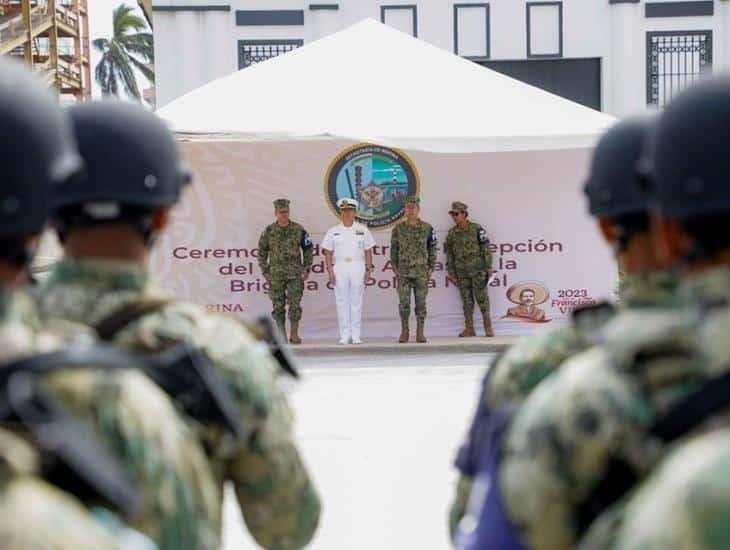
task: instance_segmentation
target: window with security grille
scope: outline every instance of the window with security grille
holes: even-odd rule
[[[303,40],[295,39],[288,39],[286,40],[239,40],[238,45],[239,70],[288,52],[303,45]]]
[[[689,31],[651,32],[647,33],[647,104],[659,107],[664,107],[678,93],[701,77],[702,73],[711,72],[712,62],[712,31]]]

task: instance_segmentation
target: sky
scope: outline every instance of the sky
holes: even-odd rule
[[[106,38],[110,37],[112,33],[112,14],[114,9],[121,4],[126,4],[134,8],[136,13],[143,17],[142,11],[138,8],[136,0],[88,0],[90,35],[90,42],[97,38],[103,37]],[[98,86],[93,78],[94,70],[100,58],[100,54],[91,45],[92,95],[99,98],[101,94]],[[148,87],[147,83],[143,76],[137,73],[138,82],[141,89]]]

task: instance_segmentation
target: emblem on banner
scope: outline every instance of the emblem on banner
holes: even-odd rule
[[[506,291],[506,295],[509,301],[517,305],[509,308],[503,318],[512,318],[516,320],[528,322],[548,322],[551,320],[546,318],[544,310],[538,306],[546,302],[550,295],[548,290],[543,284],[533,281],[525,281],[513,285]]]
[[[353,198],[358,201],[357,220],[373,229],[386,228],[398,221],[404,214],[404,200],[410,195],[418,195],[420,186],[417,171],[412,161],[402,151],[375,145],[361,144],[341,152],[330,165],[325,177],[325,195],[330,208],[337,214],[337,200],[344,198]]]

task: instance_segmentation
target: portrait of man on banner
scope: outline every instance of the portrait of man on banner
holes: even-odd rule
[[[535,282],[521,282],[510,287],[506,293],[508,300],[517,305],[509,308],[503,318],[512,318],[516,320],[527,322],[550,322],[550,319],[546,318],[545,311],[538,306],[546,302],[549,297],[549,291],[542,284]]]

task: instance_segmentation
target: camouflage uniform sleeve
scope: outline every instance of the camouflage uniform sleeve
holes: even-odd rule
[[[60,550],[94,549],[101,550],[120,550],[124,548],[139,550],[154,550],[158,547],[150,540],[126,526],[110,511],[97,507],[94,514],[75,497],[36,477],[40,467],[40,456],[29,443],[13,432],[0,428],[0,539],[3,550],[23,550],[41,548]],[[23,521],[17,521],[22,513]]]
[[[484,265],[491,270],[492,268],[493,260],[492,255],[489,249],[490,240],[487,235],[486,230],[479,224],[477,232],[477,238],[479,243],[480,251],[484,261]]]
[[[302,233],[300,242],[300,246],[302,250],[303,256],[303,269],[306,271],[310,271],[313,263],[313,253],[314,249],[312,241],[310,236],[308,232],[302,227],[301,231]]]
[[[295,445],[291,427],[292,417],[285,399],[276,383],[277,369],[265,343],[256,340],[237,319],[209,313],[195,303],[175,302],[156,312],[146,316],[133,327],[121,333],[117,342],[122,343],[127,331],[133,342],[142,342],[151,349],[159,349],[174,342],[187,341],[205,351],[232,394],[246,435],[241,442],[231,445],[215,426],[201,426],[202,435],[209,443],[211,460],[221,479],[232,481],[247,525],[255,539],[266,549],[300,549],[312,538],[318,522],[320,506],[316,491]]]
[[[277,369],[266,345],[256,340],[236,319],[209,314],[196,305],[179,303],[167,308],[164,322],[156,321],[159,330],[168,330],[176,340],[188,338],[207,352],[231,391],[236,402],[244,429],[248,434],[245,440],[232,448],[221,446],[217,456],[223,478],[232,481],[246,524],[255,540],[265,548],[275,550],[299,549],[305,546],[313,536],[319,520],[320,502],[312,481],[295,444],[292,429],[293,418],[285,397],[277,385]]]
[[[268,263],[270,248],[268,227],[262,233],[259,239],[258,246],[258,262],[261,272],[265,275],[269,275],[269,261]]]
[[[98,550],[117,550],[121,548],[114,536],[98,523],[90,513],[73,497],[40,480],[29,477],[23,477],[12,481],[0,491],[0,539],[3,550],[23,550],[44,548],[59,550],[93,549]],[[156,547],[147,545],[148,550]]]
[[[320,500],[293,439],[292,428],[292,416],[283,393],[274,385],[272,389],[271,407],[265,421],[256,432],[247,448],[241,450],[230,462],[227,469],[229,477],[233,481],[236,494],[245,522],[256,541],[264,548],[275,550],[301,549],[311,541],[318,525],[321,508]]]
[[[391,234],[390,253],[390,260],[393,267],[397,273],[398,269],[398,262],[399,258],[400,246],[399,226],[397,224],[393,230]]]
[[[554,330],[521,338],[502,355],[493,365],[491,379],[486,398],[491,407],[496,407],[509,402],[522,402],[540,382],[557,369],[560,364],[571,356],[581,351],[581,346],[575,330],[570,325]]]
[[[449,230],[446,239],[445,244],[447,259],[446,267],[447,269],[447,273],[451,276],[455,276],[455,258],[453,248],[453,243],[452,230]]]
[[[144,375],[137,371],[120,371],[111,374],[103,371],[79,369],[54,373],[44,380],[44,386],[63,402],[71,412],[86,420],[99,439],[118,459],[129,476],[138,481],[143,502],[142,512],[131,524],[160,544],[162,548],[201,547],[215,547],[219,542],[221,522],[221,494],[202,448],[192,432],[179,416],[173,405],[164,393]]]
[[[428,242],[427,240],[428,252],[428,269],[431,270],[434,268],[436,261],[438,240],[435,233],[433,227],[429,225]]]
[[[647,469],[643,441],[652,415],[631,379],[616,371],[604,349],[595,348],[571,359],[533,391],[519,410],[506,436],[499,476],[499,484],[508,514],[524,543],[536,550],[573,547],[577,535],[577,509],[580,503],[600,481],[610,460],[614,458],[623,459],[640,471]]]

